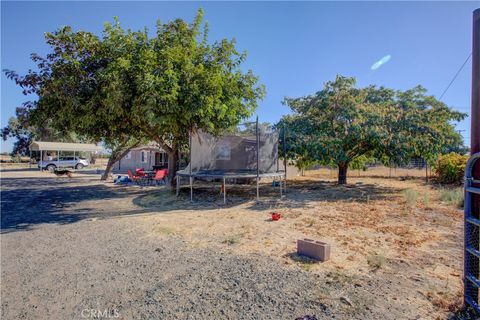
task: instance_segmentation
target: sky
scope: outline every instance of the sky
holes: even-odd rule
[[[21,74],[36,67],[30,59],[31,52],[46,55],[49,49],[44,40],[44,33],[53,31],[64,25],[70,25],[76,30],[89,31],[100,35],[104,24],[117,16],[125,29],[142,30],[147,27],[153,34],[157,18],[164,22],[178,18],[191,22],[199,8],[203,8],[209,25],[209,41],[236,38],[238,50],[247,52],[247,59],[242,68],[252,70],[266,87],[267,95],[259,104],[257,114],[261,122],[275,122],[291,111],[281,103],[284,97],[297,97],[318,92],[325,82],[334,79],[337,74],[356,77],[358,86],[382,85],[390,88],[404,90],[420,84],[431,94],[439,97],[471,52],[472,36],[472,11],[480,7],[480,1],[463,2],[175,2],[13,2],[1,1],[1,68],[14,70]],[[441,100],[460,112],[470,113],[471,83],[471,58]],[[28,99],[15,84],[1,73],[1,114],[0,125],[4,127],[19,105]],[[457,125],[468,146],[470,139],[470,117]],[[13,140],[1,143],[1,152],[11,152]]]

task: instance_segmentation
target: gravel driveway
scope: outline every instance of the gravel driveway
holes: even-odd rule
[[[289,319],[308,314],[315,314],[319,318],[331,318],[331,311],[317,299],[322,287],[320,279],[306,273],[288,269],[265,257],[255,255],[241,256],[206,249],[190,248],[178,236],[159,241],[142,233],[142,217],[134,215],[147,213],[131,205],[101,210],[80,210],[75,203],[110,199],[114,201],[132,197],[132,193],[120,188],[107,187],[94,178],[72,179],[12,177],[2,173],[2,200],[1,271],[2,319],[73,319],[96,318],[145,319]]]
[[[137,205],[135,200],[149,193],[149,189],[115,187],[99,182],[97,175],[84,175],[72,179],[56,178],[36,172],[2,172],[1,209],[1,319],[282,319],[294,319],[307,315],[314,315],[319,319],[414,319],[417,310],[410,310],[404,305],[382,297],[400,284],[390,280],[396,271],[387,271],[374,277],[351,279],[339,279],[334,273],[330,278],[283,264],[280,260],[258,253],[242,254],[235,251],[234,246],[195,247],[185,242],[181,235],[154,236],[145,232],[152,215],[177,215],[176,210],[156,212]]]

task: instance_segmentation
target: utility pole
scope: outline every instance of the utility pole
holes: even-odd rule
[[[471,154],[480,152],[480,8],[473,11],[473,29],[472,52],[472,85],[471,108]],[[480,174],[480,166],[477,165],[475,171],[478,177]]]

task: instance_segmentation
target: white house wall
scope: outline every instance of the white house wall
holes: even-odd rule
[[[129,160],[125,157],[116,163],[113,170],[117,172],[126,172],[130,169],[133,173],[137,168],[144,168],[148,170],[152,169],[153,165],[155,165],[155,151],[144,151],[145,157],[144,162],[141,161],[141,156],[142,150],[133,150],[129,152],[131,156]]]

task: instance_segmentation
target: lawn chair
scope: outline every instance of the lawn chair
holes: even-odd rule
[[[128,169],[128,174],[129,180],[130,178],[133,182],[137,183],[140,183],[141,181],[141,176],[135,175],[129,170]]]
[[[143,168],[137,168],[136,171],[136,175],[139,176],[145,176],[145,171],[144,173],[145,169]]]
[[[166,169],[160,169],[162,170],[157,170],[155,174],[154,180],[158,186],[159,183],[166,184],[168,175],[168,170]]]

